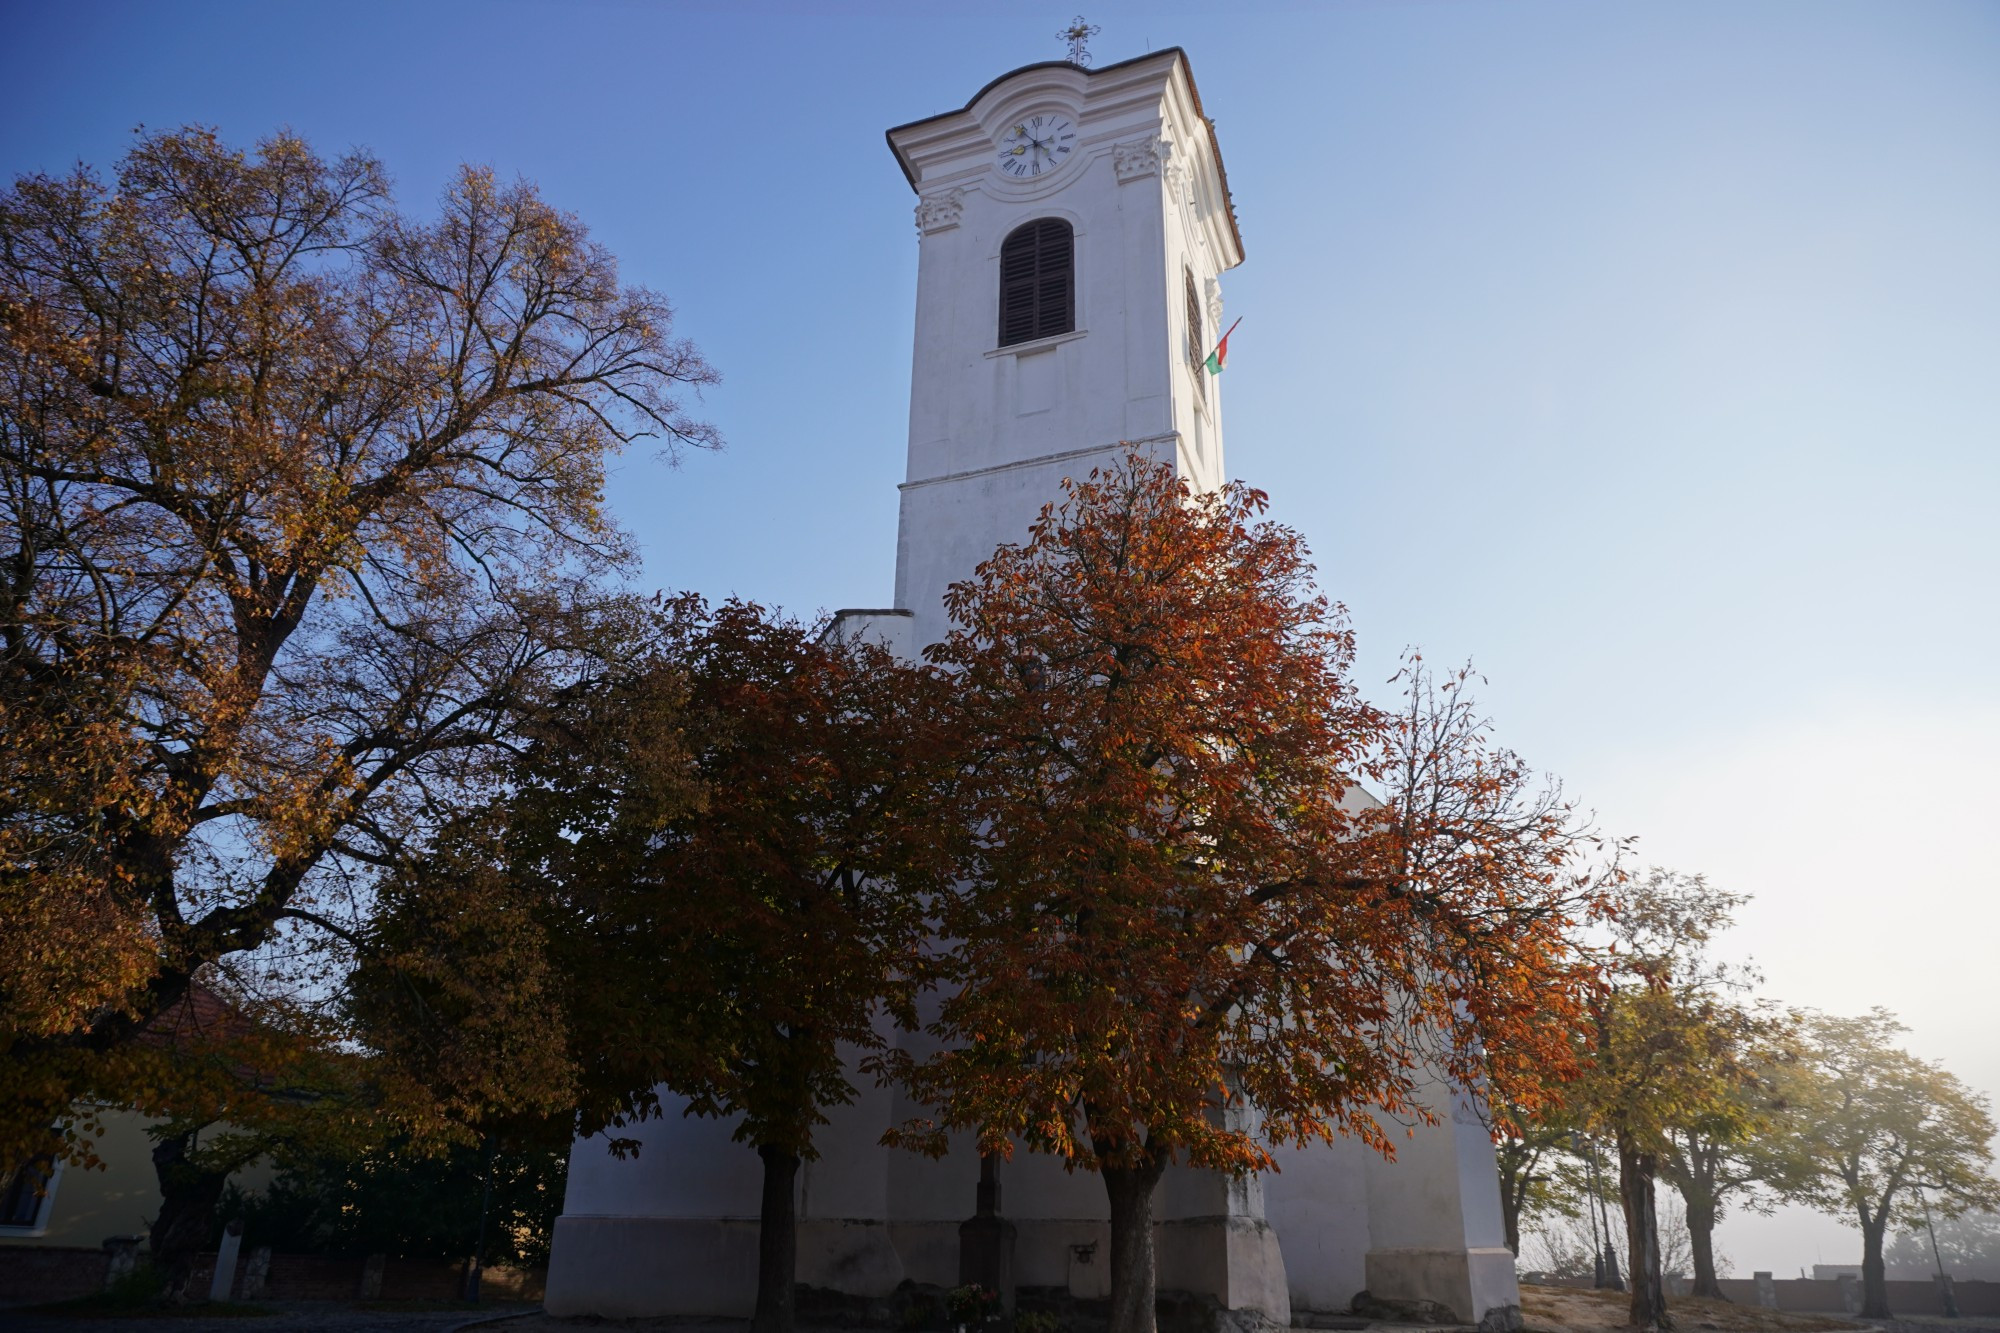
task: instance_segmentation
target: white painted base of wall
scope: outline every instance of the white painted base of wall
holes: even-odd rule
[[[631,1318],[664,1314],[747,1316],[753,1311],[758,1228],[755,1221],[563,1215],[555,1223],[544,1308],[557,1317]]]
[[[1457,1249],[1402,1248],[1370,1250],[1365,1258],[1367,1291],[1378,1300],[1407,1302],[1428,1301],[1446,1305],[1461,1322],[1491,1327],[1518,1327],[1520,1299],[1513,1254],[1504,1247]],[[1512,1310],[1511,1326],[1506,1312]]]
[[[666,1315],[748,1316],[754,1308],[758,1226],[755,1220],[564,1215],[557,1220],[544,1307],[554,1316],[624,1318]],[[886,1297],[905,1279],[947,1288],[957,1284],[958,1232],[957,1223],[801,1220],[798,1224],[798,1281],[857,1295]],[[1276,1232],[1260,1220],[1218,1217],[1163,1221],[1156,1231],[1157,1280],[1160,1288],[1215,1296],[1226,1308],[1262,1311],[1281,1326],[1290,1320],[1290,1301]],[[1068,1288],[1092,1297],[1108,1269],[1109,1225],[1099,1221],[1060,1219],[1017,1220],[1016,1282],[1023,1286]],[[1077,1249],[1095,1247],[1088,1259],[1078,1261]]]
[[[1261,1312],[1282,1327],[1291,1323],[1291,1298],[1277,1232],[1265,1220],[1234,1215],[1173,1221],[1161,1224],[1156,1235],[1156,1276],[1158,1288],[1215,1296],[1225,1309]]]

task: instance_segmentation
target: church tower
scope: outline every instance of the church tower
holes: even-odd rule
[[[906,478],[902,483],[893,607],[839,612],[835,633],[871,637],[911,659],[948,632],[943,595],[1004,542],[1019,542],[1064,481],[1138,449],[1168,461],[1198,490],[1224,482],[1221,382],[1201,367],[1223,329],[1222,277],[1244,259],[1222,159],[1183,52],[1175,48],[1094,70],[1066,61],[1030,65],[993,80],[963,108],[888,130],[888,144],[916,194],[919,270]],[[1236,1328],[1289,1326],[1294,1312],[1343,1312],[1360,1288],[1431,1320],[1440,1308],[1485,1328],[1519,1327],[1512,1257],[1504,1248],[1492,1147],[1466,1099],[1439,1085],[1437,1125],[1412,1127],[1392,1165],[1350,1140],[1280,1152],[1282,1171],[1267,1178],[1172,1167],[1155,1197],[1159,1287],[1217,1300]],[[613,1158],[602,1139],[578,1141],[554,1238],[545,1307],[558,1316],[747,1315],[754,1299],[761,1168],[729,1122],[683,1116],[686,1102],[662,1090],[663,1117],[622,1131],[644,1145],[638,1157]],[[961,1229],[981,1188],[979,1160],[967,1135],[940,1161],[880,1147],[881,1131],[924,1110],[857,1073],[853,1103],[831,1108],[798,1179],[798,1280],[855,1295],[886,1297],[906,1281],[949,1287],[961,1280]],[[1090,1298],[1107,1296],[1108,1207],[1102,1183],[1038,1154],[1018,1153],[1002,1170],[1016,1284]]]
[[[1015,70],[989,83],[963,108],[891,129],[887,140],[918,198],[919,268],[906,481],[902,484],[895,603],[907,622],[876,629],[910,651],[944,636],[943,592],[1005,541],[1021,541],[1040,506],[1059,495],[1060,480],[1117,458],[1126,443],[1170,459],[1198,489],[1222,483],[1222,384],[1201,367],[1221,330],[1221,277],[1244,257],[1221,156],[1183,51],[1175,48],[1097,69],[1052,61]]]

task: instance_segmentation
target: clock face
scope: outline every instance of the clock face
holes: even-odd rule
[[[1076,145],[1076,132],[1072,124],[1060,115],[1043,113],[1012,124],[1002,133],[996,157],[999,170],[1014,179],[1031,180],[1054,171],[1070,158]]]

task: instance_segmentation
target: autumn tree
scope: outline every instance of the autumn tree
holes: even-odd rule
[[[1495,1123],[1494,1143],[1504,1232],[1509,1250],[1520,1257],[1522,1221],[1538,1215],[1571,1215],[1579,1205],[1578,1171],[1571,1149],[1578,1132],[1574,1113],[1558,1093],[1546,1093],[1530,1106],[1495,1097],[1491,1100]]]
[[[1894,1044],[1906,1027],[1880,1007],[1856,1018],[1807,1014],[1801,1059],[1780,1085],[1799,1111],[1786,1119],[1782,1149],[1805,1179],[1804,1198],[1859,1228],[1863,1241],[1863,1316],[1889,1318],[1883,1241],[1900,1216],[1907,1223],[1919,1189],[1936,1215],[1951,1218],[1971,1211],[2000,1209],[2000,1184],[1991,1175],[1995,1126],[1987,1097],[1972,1091],[1938,1063],[1921,1060]]]
[[[232,1173],[275,1152],[311,1145],[324,1153],[360,1150],[376,1133],[354,1056],[294,1006],[197,985],[175,1005],[153,1017],[129,1048],[106,1054],[96,1071],[108,1086],[139,1086],[160,1202],[147,1222],[149,1261],[164,1300],[177,1301],[200,1295],[189,1286],[198,1253],[213,1245],[214,1210]],[[99,1102],[72,1111],[76,1121],[95,1120]]]
[[[1615,946],[1606,956],[1607,988],[1593,1000],[1594,1039],[1591,1060],[1573,1095],[1587,1126],[1616,1144],[1618,1187],[1625,1220],[1632,1323],[1641,1328],[1671,1328],[1665,1300],[1656,1184],[1676,1136],[1692,1127],[1710,1139],[1735,1137],[1740,1117],[1747,1116],[1758,1072],[1747,1054],[1758,1024],[1753,1013],[1738,1001],[1753,974],[1711,956],[1708,946],[1744,899],[1708,885],[1704,879],[1655,868],[1623,894],[1610,930]]]
[[[900,1142],[940,1152],[949,1130],[972,1130],[982,1151],[1007,1154],[1015,1140],[1102,1176],[1110,1205],[1112,1333],[1148,1333],[1154,1327],[1153,1196],[1170,1162],[1237,1172],[1271,1168],[1270,1144],[1321,1141],[1345,1131],[1389,1153],[1386,1117],[1430,1118],[1419,1093],[1435,1075],[1469,1085],[1480,1070],[1475,1033],[1484,1025],[1532,1046],[1540,1015],[1575,1003],[1564,924],[1570,890],[1548,866],[1497,894],[1472,844],[1461,855],[1409,845],[1404,829],[1441,832],[1444,820],[1422,811],[1384,812],[1357,784],[1383,767],[1395,723],[1360,699],[1349,677],[1353,641],[1340,612],[1317,593],[1298,534],[1262,519],[1266,498],[1240,484],[1197,495],[1166,466],[1136,453],[1065,487],[1018,546],[1004,546],[946,597],[956,628],[928,655],[953,674],[965,779],[959,821],[978,834],[965,887],[941,901],[945,998],[930,1030],[944,1048],[928,1059],[883,1062],[936,1115],[901,1127]]]
[[[1684,1205],[1693,1276],[1691,1295],[1723,1300],[1714,1250],[1714,1229],[1733,1205],[1768,1212],[1775,1203],[1797,1196],[1803,1185],[1802,1173],[1774,1145],[1784,1140],[1786,1120],[1797,1111],[1786,1103],[1780,1084],[1796,1056],[1793,1019],[1766,1006],[1742,1005],[1719,1008],[1713,1038],[1735,1048],[1722,1051],[1713,1068],[1726,1074],[1714,1108],[1687,1117],[1682,1124],[1668,1127],[1657,1175],[1678,1192]]]
[[[734,600],[713,609],[690,597],[674,605],[650,660],[573,689],[540,725],[509,796],[485,821],[470,821],[439,866],[458,889],[448,898],[412,891],[383,919],[359,992],[393,1060],[451,1099],[530,1102],[554,1089],[580,1108],[582,1133],[618,1128],[660,1112],[659,1086],[685,1097],[689,1114],[729,1118],[763,1165],[756,1330],[785,1333],[794,1323],[796,1174],[830,1108],[853,1100],[855,1060],[882,1047],[889,1021],[912,1025],[931,899],[952,883],[959,830],[947,821],[951,750],[939,740],[939,678],[866,641],[850,642]],[[505,1057],[521,1050],[551,1066],[528,1081]],[[433,1030],[422,1019],[442,1004],[453,1020]],[[486,915],[495,901],[516,904],[498,927]]]
[[[1577,932],[1601,911],[1607,892],[1623,882],[1627,842],[1602,836],[1565,796],[1560,783],[1537,775],[1517,753],[1491,744],[1492,721],[1481,712],[1472,689],[1477,677],[1469,664],[1440,675],[1413,651],[1396,677],[1405,690],[1387,742],[1383,773],[1398,880],[1469,901],[1489,900],[1544,914],[1543,952],[1531,970],[1563,997],[1588,995],[1597,974]],[[1521,1215],[1534,1207],[1561,1207],[1577,1189],[1565,1153],[1581,1124],[1570,1090],[1590,1038],[1582,1012],[1559,1003],[1548,1008],[1539,1024],[1524,1022],[1533,1007],[1508,1013],[1482,1039],[1479,1105],[1493,1125],[1505,1232],[1510,1250],[1519,1253]],[[1546,928],[1568,922],[1573,934],[1559,945],[1547,941]],[[1481,966],[1478,950],[1467,950],[1467,966]],[[1488,1003],[1508,993],[1502,985]]]
[[[314,1041],[381,872],[420,851],[439,822],[490,787],[519,713],[588,668],[606,582],[632,555],[601,505],[605,457],[644,438],[668,453],[718,443],[714,430],[685,413],[679,395],[716,379],[655,293],[620,285],[614,259],[530,187],[469,168],[456,175],[428,220],[397,212],[381,165],[361,152],[330,160],[284,133],[242,153],[201,128],[142,135],[108,183],[89,170],[19,179],[0,198],[0,876],[0,1157],[51,1149],[88,1162],[90,1132],[71,1111],[90,1095],[171,1119],[186,1115],[185,1067],[142,1038],[198,985],[290,1011],[265,1027]]]

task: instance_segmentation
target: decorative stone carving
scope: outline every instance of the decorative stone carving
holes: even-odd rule
[[[1120,184],[1161,173],[1164,164],[1171,158],[1173,149],[1172,142],[1156,134],[1142,139],[1113,144],[1113,165]]]
[[[1206,312],[1212,329],[1222,328],[1224,306],[1219,279],[1212,277],[1204,278]]]
[[[961,220],[965,191],[961,188],[955,187],[937,194],[920,198],[915,211],[916,225],[922,234],[931,234],[958,226]]]

